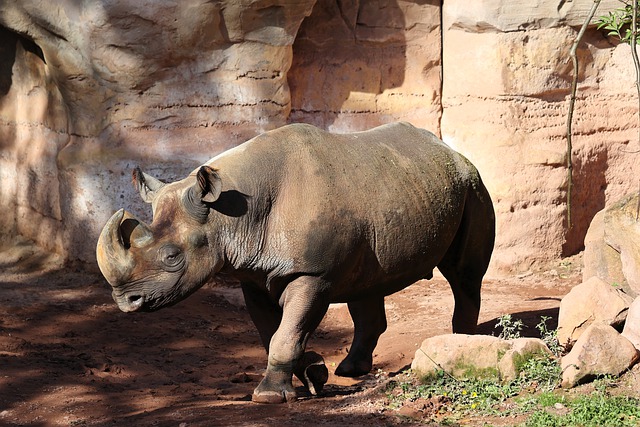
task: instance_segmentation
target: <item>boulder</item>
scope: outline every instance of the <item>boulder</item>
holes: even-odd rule
[[[421,346],[416,352],[411,368],[421,375],[435,375],[438,371],[442,370],[456,377],[477,376],[480,372],[486,376],[498,376],[498,364],[502,355],[506,353],[511,347],[507,341],[492,336],[457,334],[448,334],[425,339]]]
[[[585,248],[583,252],[583,268],[582,272],[583,282],[595,276],[601,279],[607,283],[618,284],[624,291],[628,293],[632,292],[627,283],[622,270],[622,264],[620,258],[620,253],[605,242],[605,229],[604,222],[605,210],[603,209],[594,216],[585,237],[584,244]]]
[[[613,327],[599,323],[595,323],[588,327],[576,342],[571,352],[561,359],[562,377],[562,384],[563,388],[569,388],[598,376],[605,375],[618,375],[630,367],[638,361],[640,354],[630,341],[618,333]]]
[[[625,197],[605,210],[604,219],[604,238],[605,242],[620,254],[620,258],[622,271],[630,288],[634,291],[636,295],[640,293],[640,222],[638,216],[638,210],[639,202],[637,192]]]
[[[598,323],[621,328],[625,320],[629,306],[633,300],[628,295],[597,277],[593,277],[573,288],[561,301],[558,322],[558,342],[569,349],[572,345],[591,324]]]
[[[505,340],[492,336],[456,334],[447,334],[426,339],[417,351],[411,367],[418,375],[431,376],[435,375],[440,371],[444,371],[457,378],[470,377],[494,377],[506,380],[515,379],[519,374],[519,368],[523,361],[533,356],[541,354],[552,354],[542,340],[531,338],[523,338],[512,340]]]
[[[622,336],[626,338],[634,345],[636,349],[640,351],[640,297],[637,297],[631,305],[628,312],[627,317],[623,331]]]

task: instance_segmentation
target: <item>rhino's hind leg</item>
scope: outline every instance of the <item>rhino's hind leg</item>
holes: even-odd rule
[[[348,377],[357,377],[368,373],[372,370],[373,359],[372,355],[381,334],[385,331],[387,326],[384,302],[384,297],[380,296],[358,301],[349,302],[348,306],[350,314],[354,323],[354,337],[352,345],[346,358],[340,363],[335,372],[336,375]]]
[[[486,189],[480,184],[476,187],[471,188],[466,201],[462,220],[455,238],[444,257],[438,265],[438,268],[448,281],[454,294],[455,305],[452,323],[454,333],[474,334],[476,330],[481,301],[481,287],[483,277],[488,267],[494,243],[495,231],[495,219],[493,209]]]
[[[440,270],[449,282],[454,295],[455,304],[452,322],[452,329],[454,333],[461,334],[474,334],[476,331],[480,308],[481,300],[481,286],[482,278],[466,278],[458,273],[455,269],[449,269],[444,266]]]
[[[481,290],[482,280],[486,267],[482,259],[476,259],[475,247],[464,244],[464,239],[459,239],[463,242],[456,241],[438,267],[441,272],[448,281],[453,292],[455,304],[452,325],[453,332],[461,334],[475,334],[481,303]]]

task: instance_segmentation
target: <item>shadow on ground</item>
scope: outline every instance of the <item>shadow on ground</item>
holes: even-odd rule
[[[0,425],[56,426],[89,425],[163,426],[372,425],[398,425],[404,422],[385,407],[383,393],[376,389],[385,377],[408,367],[422,339],[450,331],[452,299],[448,284],[443,280],[422,281],[387,299],[388,330],[381,338],[374,354],[374,369],[371,374],[354,380],[335,377],[332,372],[349,349],[352,327],[346,307],[341,305],[331,308],[310,342],[310,348],[323,355],[331,373],[327,387],[321,396],[283,405],[260,405],[250,402],[251,393],[261,379],[267,360],[258,335],[243,306],[238,289],[208,285],[180,304],[154,313],[126,314],[119,311],[111,299],[109,285],[96,273],[63,265],[57,260],[28,245],[22,244],[0,250]],[[497,334],[495,327],[498,316],[510,312],[525,323],[524,336],[535,336],[541,315],[550,317],[549,327],[554,329],[560,297],[570,289],[572,283],[519,283],[515,280],[488,281],[484,289],[480,333]]]

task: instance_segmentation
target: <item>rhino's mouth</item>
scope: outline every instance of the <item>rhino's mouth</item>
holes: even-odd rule
[[[114,300],[117,304],[120,310],[124,312],[133,312],[140,311],[143,307],[145,302],[145,298],[142,294],[132,293],[119,294],[115,292],[112,292],[112,296]]]

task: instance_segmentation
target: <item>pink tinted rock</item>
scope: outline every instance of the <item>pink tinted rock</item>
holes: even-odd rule
[[[621,327],[626,317],[629,306],[633,300],[628,295],[597,277],[593,277],[575,287],[561,300],[558,322],[558,340],[561,345],[570,347],[592,323],[597,323],[617,327]]]
[[[640,297],[637,297],[631,305],[628,312],[627,317],[623,331],[622,336],[626,338],[640,351]]]
[[[618,375],[636,363],[640,357],[640,353],[629,340],[619,334],[615,329],[610,326],[594,322],[581,336],[575,344],[571,352],[561,359],[562,377],[562,387],[570,388],[593,377],[603,375]]]

